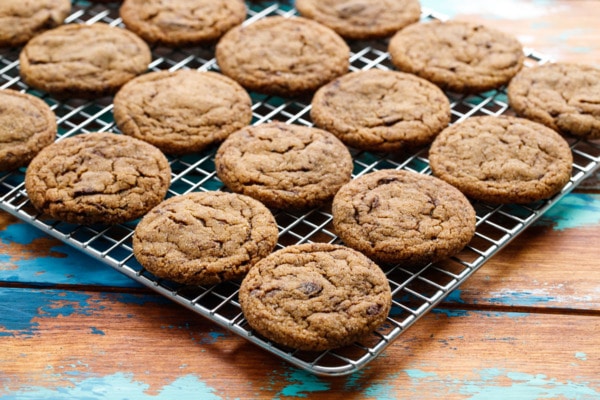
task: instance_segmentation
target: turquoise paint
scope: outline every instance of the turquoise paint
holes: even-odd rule
[[[558,301],[555,297],[551,296],[542,295],[527,291],[523,291],[521,292],[508,292],[488,299],[492,304],[513,305],[517,304],[521,306],[536,306]]]
[[[134,380],[131,374],[118,373],[103,377],[93,377],[81,380],[74,378],[68,378],[72,385],[53,389],[34,387],[23,389],[17,392],[0,395],[1,400],[50,400],[71,399],[88,400],[121,399],[134,400],[138,399],[167,400],[190,400],[194,399],[211,400],[222,400],[214,393],[214,389],[202,382],[199,377],[192,375],[184,376],[161,388],[158,394],[154,395],[146,393],[150,388],[148,384]]]
[[[100,335],[104,336],[105,334],[105,332],[95,327],[91,327],[91,333],[94,334]]]
[[[318,377],[306,371],[294,368],[290,368],[283,374],[285,379],[289,384],[282,389],[276,396],[276,398],[280,398],[280,396],[303,398],[308,398],[311,393],[326,391],[330,388],[330,384]]]
[[[554,230],[561,231],[566,229],[586,227],[587,226],[594,226],[600,224],[600,194],[571,193],[565,196],[544,214],[535,224],[537,225],[552,226]]]
[[[586,353],[580,352],[576,352],[575,355],[575,357],[579,360],[583,361],[587,361],[587,357]]]

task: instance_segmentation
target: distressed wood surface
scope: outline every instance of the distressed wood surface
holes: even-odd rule
[[[600,399],[600,209],[600,181],[597,174],[574,192],[565,197],[537,222],[482,267],[433,311],[425,316],[398,339],[379,358],[358,373],[342,378],[320,378],[298,369],[145,288],[107,266],[46,235],[26,223],[0,211],[0,399],[59,399],[63,398],[116,399],[254,399],[258,398],[397,399],[507,399]],[[481,22],[516,34],[524,44],[555,59],[600,65],[600,4],[595,0],[498,0],[461,1],[423,0],[422,5],[456,18]]]

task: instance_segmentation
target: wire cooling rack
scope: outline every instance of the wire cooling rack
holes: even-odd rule
[[[366,339],[347,347],[319,353],[300,351],[273,344],[251,331],[242,314],[237,297],[240,282],[234,281],[212,286],[184,286],[156,278],[140,266],[132,255],[131,238],[137,222],[106,226],[99,225],[87,226],[75,225],[49,219],[35,210],[29,202],[24,187],[24,169],[0,174],[0,207],[10,213],[68,244],[98,259],[131,278],[297,366],[318,375],[327,376],[345,375],[357,371],[373,360],[404,331],[441,301],[497,252],[531,224],[562,197],[595,171],[600,163],[600,147],[599,143],[570,139],[574,160],[572,178],[559,194],[548,200],[526,205],[493,205],[477,202],[473,203],[477,216],[477,227],[475,237],[461,253],[442,262],[410,268],[401,265],[384,267],[393,293],[393,306],[387,321]],[[118,131],[112,116],[112,98],[85,101],[75,99],[59,101],[27,86],[19,78],[18,49],[0,49],[0,87],[28,92],[44,99],[57,116],[58,140],[77,134],[95,131]],[[332,216],[328,206],[301,213],[273,210],[280,232],[277,248],[304,242],[339,242],[332,228]],[[201,153],[169,159],[172,172],[172,182],[167,197],[195,191],[221,190],[223,186],[214,172],[214,147]],[[251,93],[253,104],[253,124],[274,120],[310,126],[310,101],[294,100]],[[150,70],[175,70],[183,68],[218,71],[213,46],[181,49],[154,47]],[[405,169],[424,174],[430,174],[426,148],[416,153],[381,154],[354,151],[354,177],[383,168]],[[447,93],[451,102],[452,124],[474,115],[496,115],[511,114],[504,89],[475,95],[463,96]],[[387,41],[360,42],[351,42],[351,70],[376,68],[393,69],[387,50]],[[88,23],[103,22],[113,25],[121,25],[118,10],[119,3],[95,3],[87,1],[74,1],[72,13],[66,23]],[[296,14],[291,1],[248,2],[248,23],[270,15],[290,16]],[[527,66],[550,61],[526,48]],[[446,18],[428,10],[423,10],[422,20]]]

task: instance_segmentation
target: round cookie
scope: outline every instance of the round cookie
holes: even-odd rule
[[[310,351],[321,351],[352,344],[372,332],[385,322],[391,307],[391,290],[385,274],[377,265],[362,254],[344,246],[321,243],[312,243],[289,246],[274,253],[257,263],[242,281],[239,293],[239,302],[246,320],[255,331],[272,341],[296,349]]]
[[[302,16],[315,20],[332,29],[343,37],[350,39],[372,39],[389,37],[406,26],[419,21],[421,12],[420,2],[416,0],[296,0],[295,7]]]
[[[119,11],[122,19],[127,28],[136,33],[146,41],[153,44],[161,44],[169,46],[181,46],[198,45],[215,41],[230,29],[242,23],[246,17],[246,6],[242,0],[192,0],[176,1],[154,0],[124,0]]]
[[[34,96],[8,89],[0,90],[0,171],[6,171],[27,165],[40,150],[54,142],[57,131],[57,126],[55,114],[45,102]]]
[[[230,135],[219,148],[215,157],[216,174],[232,191],[245,194],[261,201],[269,207],[288,209],[300,209],[321,205],[332,198],[340,187],[351,179],[353,160],[346,146],[330,133],[320,129],[280,122],[272,122],[242,129]]]
[[[17,0],[2,0],[0,3],[0,47],[7,46],[19,46],[24,44],[32,38],[45,30],[53,28],[62,24],[71,11],[71,0],[37,0],[33,1]]]
[[[588,65],[569,63],[549,63],[538,66],[524,69],[512,79],[508,87],[507,92],[510,105],[519,115],[543,124],[561,133],[591,139],[600,139],[600,69]]]
[[[314,123],[321,128],[330,131],[348,145],[359,149],[390,152],[399,150],[406,147],[418,146],[430,143],[437,134],[449,124],[451,115],[449,100],[440,88],[427,81],[414,75],[400,72],[374,69],[349,73],[320,88],[313,97],[310,115]]]
[[[451,185],[436,177],[403,170],[386,169],[366,174],[355,179],[342,187],[334,197],[332,209],[334,229],[338,236],[349,246],[362,252],[373,260],[386,263],[397,263],[411,265],[418,265],[441,260],[456,254],[465,247],[474,235],[476,222],[475,211],[465,196]]]
[[[161,203],[148,213],[136,227],[133,238],[133,253],[142,266],[158,277],[189,285],[209,285],[228,280],[242,278],[255,263],[272,252],[278,240],[278,230],[274,217],[266,207],[252,198],[238,194],[212,191],[214,192],[194,192],[173,197]]]
[[[570,179],[573,159],[569,144],[556,132],[540,124],[523,118],[511,117],[480,116],[469,118],[446,129],[434,140],[429,152],[429,161],[433,174],[456,187],[468,197],[478,200],[493,203],[528,203],[547,198],[559,192]]]
[[[171,170],[167,159],[158,149],[147,143],[131,137],[110,133],[86,133],[67,138],[54,143],[40,151],[27,168],[25,179],[25,187],[31,203],[40,211],[58,220],[79,224],[89,224],[98,223],[113,224],[125,222],[140,217],[163,200],[170,184]]]
[[[399,70],[416,74],[436,84],[445,90],[462,93],[475,93],[497,88],[505,84],[522,68],[525,57],[521,43],[514,37],[501,31],[482,25],[459,21],[433,21],[426,23],[413,24],[401,30],[391,38],[388,48],[392,62]]]
[[[122,85],[136,76],[146,71],[151,60],[151,54],[148,45],[133,33],[127,30],[102,23],[96,23],[91,25],[81,24],[67,24],[40,34],[28,42],[19,55],[21,78],[30,86],[43,90],[57,97],[70,97],[91,98],[114,94]]]
[[[216,47],[216,60],[222,72],[237,81],[249,90],[281,96],[295,96],[314,92],[317,88],[348,71],[350,51],[343,39],[331,29],[314,21],[300,17],[289,17],[274,16],[264,18],[246,26],[239,26],[230,30],[221,38]]]
[[[114,99],[114,118],[119,129],[126,134],[148,142],[169,154],[185,154],[199,151],[211,144],[225,139],[231,133],[249,124],[252,119],[252,103],[249,95],[239,84],[222,74],[187,69],[173,72],[165,71],[151,72],[135,78],[126,84],[119,90]]]

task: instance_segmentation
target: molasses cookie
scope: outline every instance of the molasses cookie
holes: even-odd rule
[[[588,65],[568,63],[551,63],[524,69],[512,79],[508,87],[508,94],[509,104],[519,115],[543,124],[563,134],[592,139],[600,139],[600,69]]]
[[[459,21],[433,21],[426,23],[413,24],[401,30],[392,37],[389,44],[389,51],[393,64],[400,70],[416,74],[436,84],[446,90],[462,93],[480,92],[497,88],[508,83],[513,76],[522,68],[525,57],[521,43],[514,37],[501,31],[482,25]]]
[[[311,116],[314,123],[321,128],[330,131],[348,145],[360,149],[389,152],[430,143],[437,134],[450,123],[450,104],[448,98],[436,85],[414,75],[395,71],[372,69],[349,73],[320,88],[315,94],[312,101]]]
[[[102,23],[96,23],[91,25],[81,24],[67,24],[40,34],[28,42],[21,52],[19,57],[21,78],[29,85],[58,97],[69,97],[92,98],[113,94],[126,82],[147,70],[148,65],[151,61],[151,54],[148,45],[133,33],[127,30]]]
[[[553,130],[542,125],[523,118],[507,117],[481,116],[468,118],[447,128],[434,140],[429,153],[429,160],[433,174],[456,187],[469,197],[474,199],[492,203],[528,203],[550,197],[561,190],[570,179],[573,160],[572,153],[566,140]]]
[[[466,246],[475,233],[476,216],[473,207],[462,193],[442,180],[432,176],[408,171],[387,169],[372,172],[355,179],[342,187],[335,196],[332,209],[334,229],[338,236],[349,246],[362,252],[372,259],[379,262],[417,265],[438,261],[456,254]]]
[[[273,122],[244,128],[230,135],[218,149],[215,159],[215,164],[218,177],[233,191],[245,194],[261,201],[269,207],[286,209],[318,206],[331,199],[340,187],[350,180],[353,167],[352,157],[345,145],[329,132],[305,126],[287,124],[280,122]]]
[[[99,223],[112,224],[124,222],[140,217],[163,200],[170,184],[171,170],[167,159],[157,148],[145,142],[128,136],[109,133],[85,133],[58,141],[43,149],[31,162],[26,172],[25,187],[30,200],[35,208],[55,219],[78,224],[88,224]]]
[[[33,1],[13,0],[2,0],[0,3],[0,47],[7,46],[19,46],[24,44],[38,34],[48,29],[53,28],[62,24],[71,11],[71,0],[37,0]]]
[[[419,21],[421,12],[419,0],[365,0],[359,1],[337,0],[296,0],[295,7],[302,16],[315,20],[332,29],[343,37],[350,39],[371,39],[388,37],[408,25]]]
[[[40,99],[31,95],[8,89],[0,90],[0,171],[6,171],[27,165],[40,150],[49,145],[55,140],[57,130],[56,117],[48,105]]]
[[[292,348],[310,351],[320,351],[352,344],[372,332],[385,321],[391,307],[391,290],[385,274],[375,263],[362,254],[344,246],[321,243],[314,243],[289,246],[270,255],[257,263],[242,281],[239,293],[240,306],[250,326],[260,334],[272,341]]]
[[[289,17],[274,16],[264,18],[246,26],[234,27],[222,37],[216,47],[216,59],[222,72],[237,81],[249,90],[283,96],[293,96],[310,93],[326,83],[348,71],[350,51],[348,46],[340,36],[332,30],[314,21],[300,17]]]
[[[136,227],[133,238],[133,253],[142,266],[158,277],[189,285],[209,285],[228,280],[242,278],[256,262],[271,253],[275,246],[278,238],[278,230],[274,217],[266,207],[252,198],[238,194],[212,191],[214,192],[195,192],[170,198],[157,206],[146,215]]]
[[[249,95],[238,83],[223,75],[213,72],[203,72],[196,70],[179,70],[174,72],[164,71],[147,73],[134,79],[123,86],[114,98],[114,117],[117,125],[123,133],[151,143],[168,154],[185,154],[199,151],[211,144],[223,140],[231,133],[249,124],[252,118],[252,103]]]
[[[198,45],[215,41],[231,28],[240,24],[246,19],[246,7],[243,0],[196,0],[176,1],[154,0],[124,0],[120,10],[120,15],[126,27],[137,34],[146,41],[153,44],[161,44],[169,46],[179,46]]]

